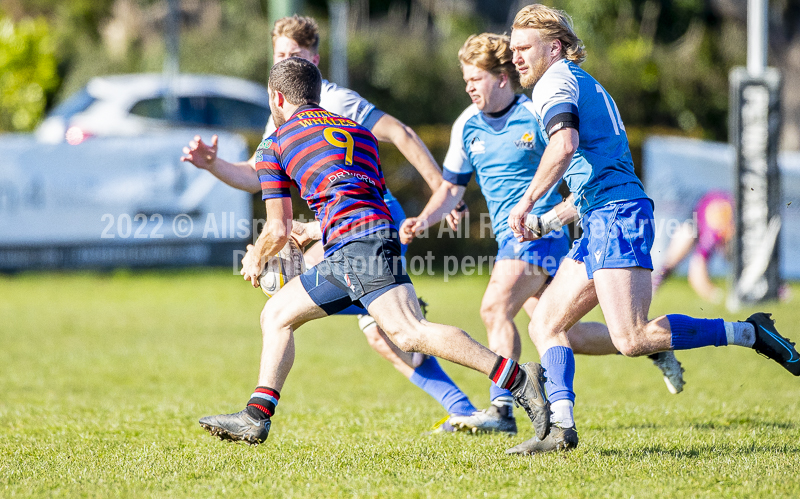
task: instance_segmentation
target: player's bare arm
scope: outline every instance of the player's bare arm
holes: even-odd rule
[[[552,186],[562,178],[567,169],[578,146],[579,138],[577,130],[570,128],[565,128],[556,132],[550,137],[550,141],[545,150],[539,166],[533,179],[525,194],[519,202],[510,212],[508,223],[515,236],[518,240],[523,241],[525,237],[532,237],[531,231],[524,227],[524,220],[536,201],[542,197]]]
[[[558,218],[562,225],[567,225],[574,222],[580,218],[577,208],[575,206],[574,195],[570,193],[568,197],[551,210],[554,214]]]
[[[376,123],[371,131],[380,142],[390,142],[396,146],[401,153],[423,177],[432,192],[436,192],[443,180],[441,169],[424,143],[416,133],[409,127],[390,115],[384,114]],[[454,231],[467,208],[462,201],[458,206],[458,210],[454,208],[447,217],[448,224]]]
[[[707,261],[701,254],[694,254],[690,260],[688,271],[688,280],[690,285],[701,298],[713,303],[721,303],[724,297],[724,292],[711,281],[708,271]]]
[[[466,187],[454,184],[444,179],[437,190],[435,190],[428,203],[418,217],[411,217],[406,219],[403,223],[400,229],[400,239],[403,244],[408,244],[418,232],[423,231],[433,223],[437,223],[450,214],[452,210],[456,207],[461,200],[465,191]]]
[[[415,132],[409,127],[390,115],[384,114],[375,124],[371,131],[380,142],[390,142],[396,146],[401,153],[421,175],[433,193],[437,190],[442,181],[442,175],[441,170],[429,150]]]
[[[188,162],[201,169],[207,170],[220,180],[233,187],[251,193],[260,192],[260,185],[255,172],[255,154],[247,161],[231,163],[217,156],[218,146],[218,135],[212,135],[211,144],[206,144],[198,134],[183,150],[184,155],[180,159],[184,162]]]
[[[241,275],[255,287],[259,287],[258,280],[267,260],[279,252],[286,244],[291,234],[292,224],[292,213],[291,198],[274,198],[265,200],[267,219],[261,232],[255,244],[247,247],[247,252],[242,261]]]

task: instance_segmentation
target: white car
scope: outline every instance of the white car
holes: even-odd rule
[[[131,74],[97,77],[92,79],[82,90],[71,96],[51,111],[34,133],[41,142],[78,144],[92,136],[134,136],[160,129],[182,127],[205,127],[219,129],[262,132],[270,114],[268,90],[259,84],[237,78],[222,76],[181,74],[170,81],[160,74]]]

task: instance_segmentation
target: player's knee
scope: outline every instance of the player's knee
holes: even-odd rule
[[[500,308],[496,302],[488,301],[484,301],[481,305],[480,311],[480,315],[485,326],[490,330],[497,320],[500,312]]]
[[[417,330],[413,328],[404,328],[391,331],[385,331],[389,336],[392,342],[401,350],[405,352],[414,352],[418,351],[421,342],[420,341],[421,336]]]
[[[281,308],[276,305],[277,301],[268,300],[261,312],[260,319],[260,323],[262,331],[262,334],[266,334],[279,329],[289,324],[284,324],[284,317],[282,317]]]
[[[529,323],[528,330],[530,338],[534,341],[540,339],[544,340],[553,335],[552,327],[547,323],[546,318],[535,312]]]
[[[642,355],[644,352],[640,343],[631,335],[612,335],[613,344],[621,354],[627,357],[636,357]]]

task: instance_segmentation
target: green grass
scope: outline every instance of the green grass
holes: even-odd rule
[[[414,497],[800,497],[800,382],[775,364],[741,348],[710,348],[678,354],[686,368],[687,390],[678,396],[669,395],[656,369],[645,359],[578,357],[576,381],[579,448],[566,456],[507,457],[503,451],[533,434],[522,410],[517,410],[520,436],[422,435],[444,411],[370,350],[352,318],[331,318],[315,322],[297,331],[297,359],[284,391],[268,442],[258,447],[221,442],[206,435],[197,423],[199,416],[240,410],[255,385],[260,345],[258,319],[264,296],[227,271],[91,274],[29,274],[0,278],[0,496],[271,497],[391,496]],[[485,343],[478,309],[486,278],[415,279],[421,295],[431,302],[431,319],[461,326]],[[653,304],[653,315],[670,311],[709,317],[742,318],[705,304],[693,296],[684,282],[672,281],[665,286]],[[484,376],[445,362],[445,368],[479,406],[487,405],[488,383]],[[790,303],[770,306],[783,333],[800,340],[798,298]],[[524,333],[523,360],[538,358]]]

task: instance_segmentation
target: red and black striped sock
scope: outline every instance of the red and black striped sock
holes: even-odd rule
[[[514,386],[520,371],[517,361],[499,356],[489,376],[490,378],[498,387],[509,390]]]
[[[280,396],[278,391],[268,387],[259,386],[255,390],[247,404],[247,411],[250,416],[256,419],[267,419],[274,415]]]

